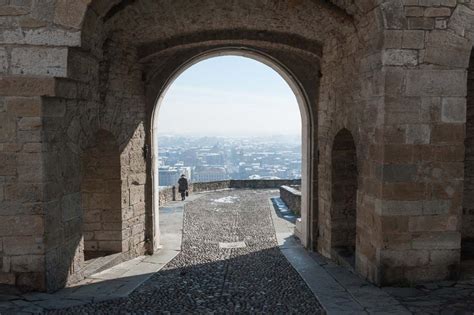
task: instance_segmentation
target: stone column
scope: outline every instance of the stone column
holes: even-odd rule
[[[384,160],[376,172],[381,181],[381,189],[376,209],[381,225],[381,244],[378,255],[379,262],[380,284],[407,283],[455,278],[459,270],[460,250],[460,233],[463,185],[463,173],[467,68],[472,44],[462,33],[452,31],[457,28],[453,23],[460,11],[470,10],[464,5],[451,1],[432,2],[426,1],[424,5],[417,2],[405,1],[403,7],[396,0],[383,6],[387,17],[399,14],[398,23],[387,23],[386,27],[383,53],[385,106],[382,155]]]

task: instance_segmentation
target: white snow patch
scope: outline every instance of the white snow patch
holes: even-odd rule
[[[212,200],[212,202],[217,203],[221,203],[232,204],[238,201],[239,199],[238,197],[232,196],[229,196],[221,198]]]

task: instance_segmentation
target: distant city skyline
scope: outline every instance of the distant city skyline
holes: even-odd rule
[[[301,136],[301,117],[296,98],[291,89],[282,77],[268,66],[249,58],[234,56],[224,56],[207,59],[194,65],[182,73],[172,84],[164,96],[158,116],[158,134],[208,136],[257,136],[290,135]]]

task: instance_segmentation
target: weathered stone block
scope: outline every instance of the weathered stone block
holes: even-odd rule
[[[413,235],[412,245],[413,249],[459,249],[461,245],[461,234],[458,232],[426,232],[418,235],[416,234]]]
[[[99,241],[103,241],[103,240],[107,241],[112,240],[112,241],[116,240],[120,240],[122,236],[122,231],[112,231],[96,230],[94,233],[94,239]]]
[[[427,46],[423,57],[423,63],[430,64],[445,66],[449,66],[455,68],[466,68],[469,63],[470,50],[462,50],[451,47]]]
[[[38,215],[18,215],[14,216],[2,216],[0,224],[0,236],[26,235],[42,235],[44,232],[44,221],[42,216]]]
[[[457,96],[464,97],[466,96],[467,88],[466,83],[467,75],[465,71],[455,70],[407,70],[406,94],[410,96]]]
[[[400,49],[388,49],[384,51],[383,58],[383,64],[389,66],[414,66],[418,64],[418,51],[414,50]]]
[[[425,33],[424,31],[416,30],[405,30],[404,32],[403,30],[402,43],[402,48],[411,49],[423,49],[425,44],[424,43]]]
[[[425,124],[416,124],[414,125],[412,124],[407,126],[406,137],[406,143],[409,144],[428,144],[430,143],[431,133],[431,128],[429,125]]]
[[[465,128],[464,124],[446,123],[444,124],[440,124],[433,126],[431,137],[431,143],[436,144],[447,143],[457,144],[461,142],[461,144],[465,134]]]
[[[42,111],[41,108],[41,98],[37,97],[6,97],[6,104],[8,112],[16,116],[21,117],[39,117]]]
[[[99,240],[98,245],[99,250],[108,251],[121,252],[122,250],[122,241],[100,241]]]
[[[45,257],[42,255],[24,255],[20,256],[13,256],[11,259],[11,270],[14,272],[40,272],[44,271],[45,263]]]
[[[431,30],[434,29],[434,23],[435,19],[434,18],[420,17],[411,17],[409,18],[408,19],[408,28],[411,29],[427,30]]]
[[[429,250],[398,250],[400,251],[392,250],[382,250],[381,253],[381,264],[384,266],[389,266],[390,268],[397,267],[402,267],[423,266],[429,263]]]
[[[42,126],[42,119],[39,117],[25,117],[18,120],[18,130],[24,130],[28,131],[33,130],[40,130]]]
[[[448,214],[451,206],[451,201],[449,200],[424,200],[423,203],[423,215],[437,215]]]
[[[0,143],[3,142],[10,142],[15,139],[16,133],[16,124],[15,117],[6,112],[0,112],[0,121],[2,122],[0,125]]]
[[[452,216],[440,215],[433,215],[429,216],[424,216],[410,217],[409,222],[409,231],[413,232],[436,231],[441,231],[439,232],[448,231],[457,231],[459,223],[458,216],[450,215]]]
[[[451,10],[450,8],[442,7],[431,7],[425,9],[424,14],[427,17],[449,17],[451,14]]]
[[[39,255],[44,254],[44,245],[42,237],[28,236],[9,236],[3,238],[3,243],[4,253],[7,255]]]
[[[53,78],[25,77],[21,76],[5,76],[0,78],[0,95],[11,96],[55,96],[55,79]]]
[[[431,250],[430,253],[430,265],[439,265],[443,266],[450,265],[455,265],[459,264],[460,258],[460,250]]]
[[[90,0],[59,0],[56,5],[55,15],[54,20],[55,23],[74,28],[80,28],[82,21],[82,19],[89,3],[92,1]]]
[[[466,98],[442,98],[442,113],[441,117],[442,122],[451,123],[462,123],[466,122]]]
[[[389,165],[384,165],[380,167],[379,172],[381,173],[380,176],[384,182],[403,182],[412,181],[416,179],[417,173],[417,165],[403,164],[399,165],[395,164],[387,164]]]
[[[16,154],[12,153],[0,153],[0,176],[16,176],[17,166]]]
[[[67,77],[67,60],[68,50],[65,48],[41,48],[37,47],[33,48],[25,47],[27,48],[20,47],[22,48],[13,48],[12,53],[11,70],[13,74],[39,75],[59,77]]]
[[[25,7],[10,5],[2,5],[0,8],[0,16],[16,16],[25,15],[29,13],[29,10]]]
[[[404,29],[406,26],[406,21],[403,4],[401,0],[392,0],[394,1],[386,2],[382,3],[380,7],[383,13],[383,20],[384,24],[387,29]]]
[[[10,201],[14,201],[21,200],[24,202],[38,202],[42,201],[43,197],[43,187],[41,184],[33,183],[28,183],[22,184],[21,182],[17,184],[9,184],[5,185],[5,200]]]
[[[80,45],[81,35],[81,31],[72,31],[60,29],[50,29],[41,28],[37,29],[24,30],[18,29],[8,29],[3,31],[3,36],[0,40],[0,44],[13,44],[28,45],[61,46],[75,47]]]
[[[0,74],[2,74],[7,73],[8,67],[8,58],[6,50],[4,48],[0,48]]]

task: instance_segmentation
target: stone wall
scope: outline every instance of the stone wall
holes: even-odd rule
[[[380,267],[383,272],[380,283],[430,281],[457,277],[460,258],[460,233],[463,187],[463,174],[466,91],[466,70],[468,66],[473,37],[472,29],[474,14],[472,1],[443,1],[436,4],[420,1],[416,3],[404,1],[402,7],[392,12],[402,12],[396,24],[388,25],[385,35],[382,63],[385,71],[384,100],[385,104],[384,129],[380,136],[384,144],[380,151],[383,162],[377,171],[382,181],[374,209],[379,215],[382,233],[381,246],[379,251]]]
[[[312,221],[312,242],[324,256],[331,256],[332,162],[332,144],[337,133],[344,128],[351,132],[356,146],[359,184],[357,198],[358,250],[355,267],[360,274],[378,284],[455,278],[459,265],[463,195],[464,145],[468,64],[474,38],[474,3],[470,1],[406,1],[401,0],[321,1],[165,1],[73,0],[33,1],[4,1],[0,7],[1,36],[0,43],[0,282],[41,289],[55,290],[74,278],[80,278],[82,243],[81,161],[84,150],[94,142],[97,131],[103,129],[112,133],[119,147],[121,183],[121,208],[126,240],[122,247],[131,257],[145,252],[146,238],[156,249],[158,232],[151,201],[151,157],[145,145],[151,146],[152,119],[156,101],[174,74],[191,60],[205,53],[231,47],[244,48],[268,57],[293,77],[307,102],[302,108],[307,119],[308,155],[311,213],[302,213],[302,219]]]
[[[462,239],[474,240],[474,53],[471,53],[470,65],[468,73],[468,80],[466,125],[465,153],[464,176],[463,214],[462,223]]]
[[[364,12],[363,17],[354,17],[355,29],[353,34],[341,38],[335,37],[325,43],[321,68],[322,75],[320,89],[318,114],[319,118],[318,149],[318,181],[313,193],[318,195],[319,209],[317,244],[318,251],[327,257],[331,257],[333,248],[332,239],[333,231],[337,234],[337,228],[333,229],[332,212],[333,207],[332,152],[335,137],[341,130],[346,129],[352,134],[356,146],[359,183],[357,200],[358,230],[358,251],[356,255],[356,270],[363,276],[376,283],[380,281],[381,270],[379,265],[378,254],[382,247],[381,240],[382,229],[375,209],[375,205],[382,179],[376,176],[375,170],[383,161],[377,148],[383,146],[383,140],[379,137],[384,127],[384,71],[382,61],[382,46],[386,27],[399,17],[399,10],[394,14],[385,10],[391,10],[393,5],[398,5],[402,1],[386,1],[371,4],[371,9]]]
[[[298,216],[300,216],[301,212],[301,193],[297,188],[284,185],[280,187],[280,198],[283,200],[290,210]]]
[[[275,189],[280,188],[281,185],[297,185],[301,183],[301,180],[286,180],[230,180],[207,182],[189,183],[189,193],[195,193],[227,189],[269,189],[273,188]],[[164,205],[168,202],[178,200],[178,192],[176,186],[172,186],[160,189],[160,205]]]
[[[81,183],[83,218],[84,257],[85,260],[109,254],[122,252],[122,243],[123,237],[127,237],[129,233],[123,232],[121,201],[120,155],[118,151],[118,147],[114,140],[113,135],[102,131],[96,137],[96,143],[85,151],[83,158],[83,178]]]
[[[285,185],[290,186],[297,185],[301,185],[301,180],[287,180],[284,179],[280,180],[230,180],[230,188],[236,188],[259,189],[279,189],[280,186]]]
[[[332,150],[332,194],[331,225],[331,247],[338,247],[342,246],[354,249],[358,248],[360,244],[356,244],[357,200],[358,175],[357,172],[357,160],[355,144],[351,134],[347,129],[344,129],[336,135]]]
[[[231,187],[231,182],[233,181],[225,180],[227,181],[223,181],[205,182],[192,183],[189,185],[190,191],[191,192],[200,192],[211,191],[216,190],[227,189]]]
[[[176,199],[176,187],[174,186],[170,186],[166,187],[160,187],[159,192],[159,205],[163,205],[169,202],[177,200]]]

